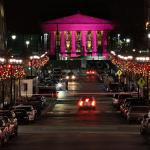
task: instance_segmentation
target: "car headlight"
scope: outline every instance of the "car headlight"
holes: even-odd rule
[[[76,78],[73,74],[71,78],[71,79],[75,79]]]
[[[66,76],[66,79],[69,79],[69,76]]]
[[[60,88],[63,86],[61,85],[63,84],[59,83],[56,85]]]

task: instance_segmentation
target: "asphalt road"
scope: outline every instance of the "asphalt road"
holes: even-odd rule
[[[103,85],[98,82],[96,77],[89,77],[83,76],[76,82],[69,83],[69,91],[59,93],[59,98],[56,103],[53,109],[48,110],[46,116],[32,124],[21,126],[19,128],[19,133],[18,137],[11,140],[5,147],[1,148],[3,150],[42,150],[46,149],[57,150],[150,150],[150,140],[144,139],[139,133],[139,124],[128,124],[124,119],[120,117],[120,113],[114,110],[111,105],[111,97],[101,95],[100,92],[103,92]],[[77,106],[77,100],[83,95],[94,95],[97,101],[97,106],[96,111],[78,111]]]

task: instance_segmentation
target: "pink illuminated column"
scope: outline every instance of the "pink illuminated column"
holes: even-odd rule
[[[65,36],[64,31],[61,31],[61,47],[60,45],[61,49],[61,52],[62,56],[65,56],[66,52],[65,51],[66,47],[65,49]]]
[[[102,44],[102,46],[103,52],[102,52],[104,57],[107,58],[108,57],[107,46],[107,31],[103,31]]]
[[[71,42],[72,46],[70,47],[72,47],[71,52],[71,56],[74,57],[76,56],[76,51],[75,38],[75,31],[72,31],[72,35],[71,39],[72,37]]]
[[[92,51],[92,56],[97,56],[97,40],[96,31],[92,31],[92,48],[93,46]]]
[[[55,40],[55,33],[56,32],[52,31],[50,33],[50,56],[54,56],[55,54],[55,43],[56,45]]]
[[[82,48],[83,52],[83,55],[86,56],[87,56],[86,43],[86,31],[82,31],[82,44],[83,50]],[[82,53],[81,52],[81,54],[82,54]]]

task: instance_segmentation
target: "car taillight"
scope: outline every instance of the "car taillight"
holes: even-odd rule
[[[92,74],[95,74],[95,71],[92,71]]]
[[[89,71],[85,72],[88,74],[89,74]]]
[[[89,98],[86,98],[85,101],[88,102],[89,102]]]
[[[91,104],[92,106],[96,106],[96,101],[93,100]]]
[[[79,101],[79,106],[83,106],[83,101]]]

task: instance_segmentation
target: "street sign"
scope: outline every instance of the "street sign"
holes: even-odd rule
[[[120,77],[122,75],[122,71],[120,70],[118,70],[116,74]]]
[[[143,87],[145,84],[145,80],[142,78],[140,78],[137,83],[138,83],[139,87],[142,88],[143,88]]]

